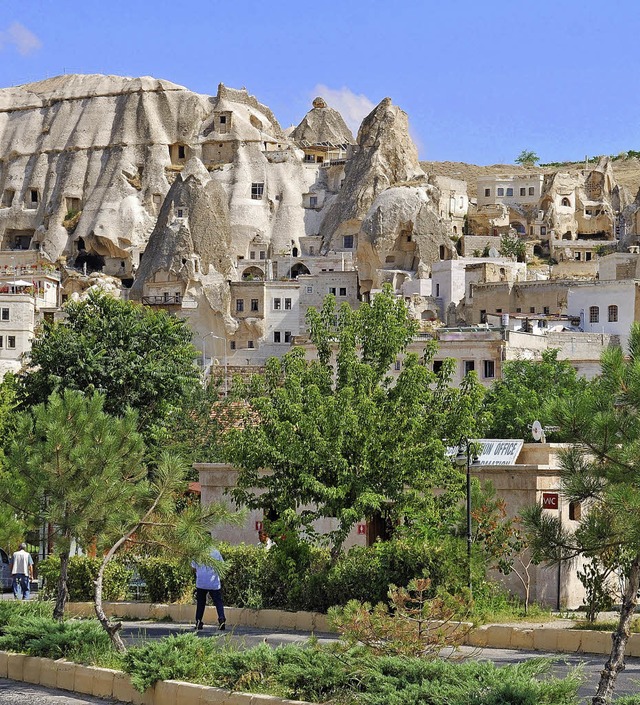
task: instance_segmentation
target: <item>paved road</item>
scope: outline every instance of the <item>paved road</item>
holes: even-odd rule
[[[113,705],[114,701],[110,701],[94,698],[90,696],[76,695],[64,691],[46,688],[29,684],[0,679],[0,704],[5,705]]]

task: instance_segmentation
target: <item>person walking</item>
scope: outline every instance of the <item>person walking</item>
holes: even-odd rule
[[[28,600],[30,595],[30,583],[33,577],[33,558],[26,550],[27,547],[25,543],[21,543],[18,550],[13,554],[11,562],[12,571],[12,587],[15,600],[20,598],[21,594],[23,600]]]
[[[196,631],[204,630],[203,618],[205,610],[207,595],[210,594],[217,613],[219,630],[225,631],[226,620],[223,603],[220,576],[214,567],[196,563],[195,561],[190,564],[196,575],[196,603],[195,626]],[[224,562],[221,553],[216,549],[212,549],[210,555],[215,561]]]

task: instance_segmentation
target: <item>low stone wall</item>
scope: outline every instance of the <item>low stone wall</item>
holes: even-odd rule
[[[261,628],[321,632],[333,632],[326,614],[302,611],[294,612],[268,609],[259,610],[225,607],[225,613],[229,626],[236,625]],[[155,604],[136,602],[107,602],[103,604],[106,615],[117,619],[148,620],[160,620],[168,618],[177,623],[195,623],[195,605],[185,604]],[[93,602],[72,602],[67,604],[67,612],[70,616],[91,618],[95,616]],[[217,625],[217,616],[214,607],[207,606],[203,620],[205,624]]]
[[[485,625],[469,631],[464,644],[478,647],[578,653],[609,654],[612,644],[610,632],[557,628],[537,628],[524,625]],[[267,629],[293,630],[310,632],[335,633],[324,614],[300,611],[290,612],[279,610],[256,610],[226,607],[225,610],[229,626],[237,625]],[[177,623],[194,623],[195,605],[114,602],[103,604],[107,615],[119,619],[159,620],[167,617]],[[93,603],[68,603],[67,608],[69,616],[94,617]],[[640,634],[631,634],[626,651],[627,656],[640,657]],[[213,607],[206,607],[204,624],[217,624],[217,617]]]
[[[176,681],[160,681],[143,694],[133,688],[129,676],[121,671],[77,664],[60,659],[56,660],[0,651],[0,677],[102,698],[112,698],[121,702],[138,705],[303,705],[301,701],[294,701],[266,695],[232,692],[222,689]]]

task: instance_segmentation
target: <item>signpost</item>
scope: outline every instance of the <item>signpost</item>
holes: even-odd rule
[[[472,444],[477,454],[477,461],[474,455],[474,465],[481,466],[510,465],[514,465],[525,441],[518,439],[469,439],[469,443]],[[447,454],[452,457],[456,456],[458,452],[458,447],[447,447]]]

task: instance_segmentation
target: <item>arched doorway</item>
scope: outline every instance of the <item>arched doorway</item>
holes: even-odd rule
[[[244,270],[242,274],[242,279],[250,281],[253,280],[264,280],[264,274],[263,270],[256,266],[251,266]]]
[[[291,268],[290,273],[290,278],[293,279],[297,278],[300,275],[306,275],[310,274],[310,270],[302,263],[298,262]]]

